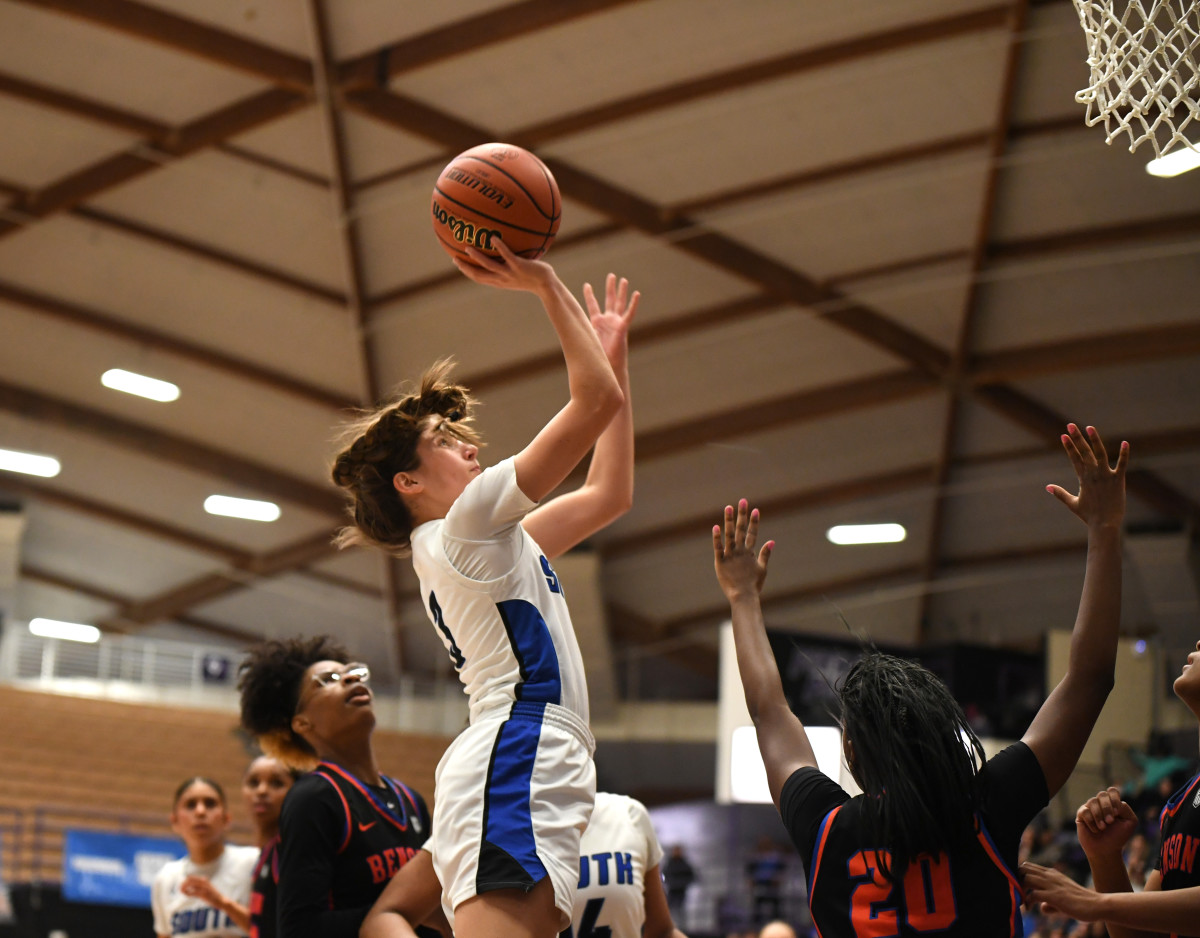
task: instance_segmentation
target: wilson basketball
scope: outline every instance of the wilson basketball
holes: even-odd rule
[[[544,254],[554,240],[561,220],[561,199],[555,179],[543,162],[527,150],[505,143],[489,143],[472,148],[458,155],[443,170],[436,183],[431,202],[433,227],[441,245],[449,254],[470,262],[464,248],[469,245],[486,254],[498,256],[492,242],[501,238],[507,247],[519,256],[534,259]]]

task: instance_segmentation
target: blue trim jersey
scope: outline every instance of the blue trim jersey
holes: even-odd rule
[[[1160,815],[1160,843],[1155,867],[1161,875],[1161,889],[1165,891],[1200,886],[1200,773],[1171,796]]]
[[[622,795],[601,792],[596,795],[594,810],[580,844],[579,877],[571,928],[562,938],[589,938],[600,934],[616,938],[641,938],[645,915],[645,876],[661,864],[662,852],[647,811],[639,801]]]
[[[155,933],[173,938],[229,938],[246,935],[227,914],[209,905],[202,899],[185,895],[181,890],[184,879],[193,875],[206,877],[219,892],[241,905],[249,904],[252,872],[259,855],[257,847],[227,845],[218,858],[206,864],[196,864],[188,856],[166,863],[156,875],[152,885],[151,896]]]
[[[589,716],[584,667],[561,586],[548,560],[519,523],[536,506],[518,487],[512,458],[485,470],[469,483],[444,518],[420,524],[412,533],[412,558],[426,611],[447,650],[468,695],[472,724],[488,713],[505,712],[517,701],[560,706],[574,713],[585,726]]]
[[[851,798],[841,787],[814,768],[801,768],[786,781],[779,800],[782,819],[806,866],[812,918],[821,938],[909,938],[934,932],[946,938],[1013,938],[1024,934],[1020,913],[1022,894],[1015,874],[1018,845],[1022,831],[1049,800],[1044,774],[1033,752],[1023,743],[1013,744],[987,762],[982,770],[983,808],[976,818],[975,836],[955,853],[921,856],[910,862],[899,883],[889,882],[879,870],[887,855],[886,846],[871,842],[861,814],[865,795]]]

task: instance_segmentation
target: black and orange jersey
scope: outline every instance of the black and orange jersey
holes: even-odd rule
[[[890,859],[884,846],[872,842],[861,814],[865,796],[851,798],[840,786],[814,768],[800,769],[786,781],[780,797],[781,816],[806,866],[811,914],[820,938],[907,938],[935,932],[946,938],[1011,938],[1022,935],[1021,890],[1015,875],[1018,845],[1022,831],[1049,800],[1045,779],[1037,759],[1027,746],[1017,742],[987,762],[981,773],[984,799],[972,840],[951,854],[925,855],[910,861],[899,883],[888,882],[879,868]]]
[[[286,796],[281,813],[278,892],[278,933],[293,938],[356,938],[361,921],[388,882],[425,842],[431,830],[431,816],[421,795],[385,776],[383,789],[369,786],[340,766],[324,761],[312,772],[296,782]]]
[[[1160,888],[1165,891],[1200,886],[1200,775],[1196,775],[1171,797],[1160,814],[1160,841],[1155,867],[1161,875]]]
[[[250,901],[250,921],[249,938],[275,938],[277,931],[277,910],[276,893],[279,877],[279,836],[277,835],[263,846],[253,872]]]

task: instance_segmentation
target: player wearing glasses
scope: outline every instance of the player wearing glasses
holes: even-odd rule
[[[294,938],[354,938],[366,913],[394,874],[413,857],[430,834],[431,818],[422,796],[379,771],[371,741],[375,720],[367,665],[351,661],[346,651],[327,637],[265,642],[251,650],[240,671],[242,725],[257,737],[265,752],[293,766],[313,770],[296,783],[286,797],[280,818],[278,934]]]

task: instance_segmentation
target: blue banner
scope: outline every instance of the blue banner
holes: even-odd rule
[[[63,898],[72,901],[150,908],[151,885],[157,872],[168,862],[183,856],[187,850],[179,840],[93,831],[67,830],[64,843]]]

